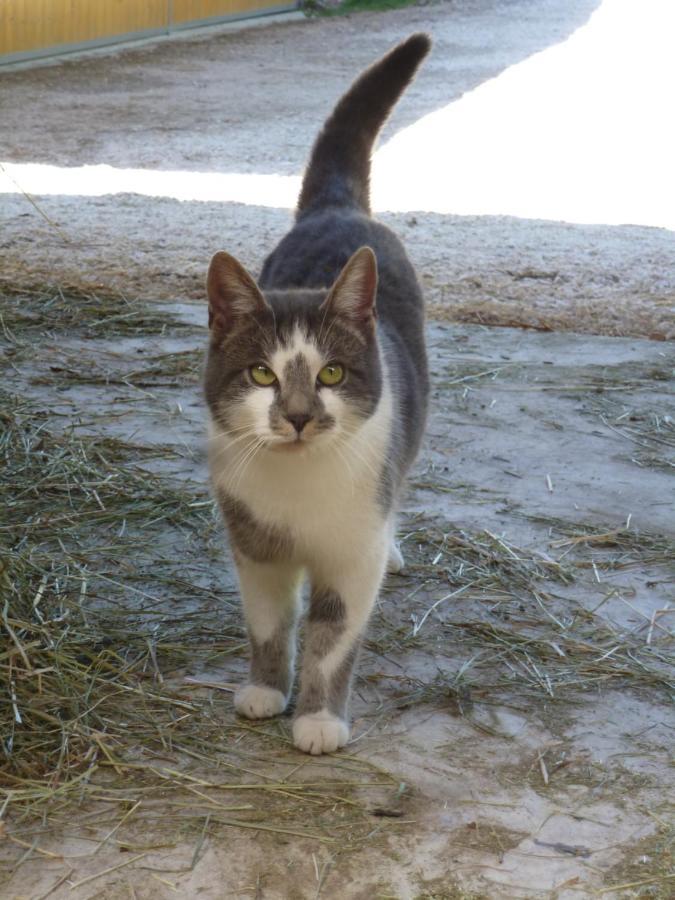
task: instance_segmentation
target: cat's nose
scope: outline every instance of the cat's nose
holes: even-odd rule
[[[293,425],[298,435],[300,434],[307,423],[311,420],[312,416],[304,413],[296,413],[292,414],[286,414],[286,419]]]

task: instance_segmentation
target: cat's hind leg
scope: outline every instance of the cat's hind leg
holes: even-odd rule
[[[398,543],[396,539],[396,520],[393,515],[390,520],[388,528],[389,532],[389,544],[387,564],[387,572],[395,574],[401,572],[405,566],[405,562]]]
[[[379,589],[387,560],[387,540],[383,533],[382,540],[364,552],[360,559],[324,575],[313,581],[307,624],[300,688],[293,728],[294,745],[313,755],[332,752],[348,743],[350,733],[348,707],[352,673],[362,636]]]
[[[396,574],[401,572],[404,568],[405,562],[402,554],[397,543],[392,539],[389,547],[387,565],[387,572]]]
[[[246,622],[251,646],[250,679],[236,691],[234,699],[235,708],[240,715],[253,719],[266,718],[277,715],[286,709],[293,682],[296,630],[300,604],[301,571],[295,564],[271,562],[254,562],[238,554],[237,566]]]

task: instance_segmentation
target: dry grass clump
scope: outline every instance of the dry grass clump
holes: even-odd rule
[[[205,489],[151,474],[130,463],[137,449],[111,439],[84,438],[51,429],[46,415],[28,403],[5,393],[0,396],[0,505],[4,513],[0,529],[0,684],[3,701],[0,705],[0,820],[9,820],[9,847],[17,851],[9,872],[54,829],[73,825],[73,805],[85,807],[80,816],[90,836],[143,823],[143,828],[198,828],[203,839],[221,826],[313,837],[320,842],[333,842],[329,826],[339,820],[346,841],[373,828],[369,803],[356,797],[362,789],[389,789],[395,781],[367,763],[345,757],[327,762],[302,760],[293,752],[285,720],[256,726],[233,717],[228,684],[196,685],[184,676],[237,656],[246,646],[239,618],[223,616],[230,598],[207,575],[217,551],[211,540],[219,534]]]
[[[197,349],[166,353],[145,357],[142,366],[120,366],[119,359],[107,359],[101,354],[96,361],[88,360],[82,361],[75,353],[65,353],[58,364],[50,365],[48,374],[32,377],[32,384],[54,384],[121,385],[139,388],[176,387],[197,383],[203,364],[204,353],[201,347]]]
[[[672,900],[675,881],[675,827],[672,822],[648,809],[649,814],[656,824],[655,833],[634,842],[622,861],[605,873],[605,888],[598,892],[599,895],[607,894],[631,897],[652,898],[652,900]]]
[[[631,445],[628,455],[630,460],[640,467],[658,468],[672,471],[675,467],[675,403],[671,402],[656,409],[653,404],[636,405],[635,402],[627,403],[607,398],[601,403],[595,403],[594,410],[604,425]]]
[[[118,680],[117,695],[131,689],[139,651],[142,663],[147,666],[148,638],[140,627],[146,591],[141,587],[150,556],[147,545],[162,527],[175,530],[174,541],[182,528],[208,530],[211,524],[205,505],[186,486],[170,484],[127,463],[130,453],[138,451],[112,439],[81,438],[49,430],[46,417],[24,402],[3,392],[0,396],[2,412],[0,502],[4,513],[0,531],[0,576],[2,587],[2,625],[9,642],[1,657],[2,673],[11,701],[4,709],[2,725],[8,771],[64,782],[66,772],[77,771],[90,750],[93,730],[106,731],[103,720],[109,711],[100,690],[106,682]],[[129,617],[112,616],[114,601],[127,602]],[[138,558],[133,572],[128,571],[131,553]],[[144,535],[145,548],[138,543]]]
[[[161,308],[135,300],[131,300],[120,294],[90,291],[77,287],[64,287],[48,285],[23,288],[2,284],[0,288],[0,333],[8,340],[15,341],[19,335],[25,338],[42,333],[54,331],[83,332],[93,336],[106,337],[112,334],[130,336],[148,334],[156,335],[164,333],[169,328],[175,330],[185,326]]]
[[[620,530],[569,528],[569,536],[551,542],[551,555],[518,547],[489,532],[470,535],[454,527],[422,522],[405,536],[406,579],[410,592],[404,606],[407,620],[391,621],[392,611],[386,606],[376,618],[370,646],[379,656],[409,650],[430,654],[435,661],[438,674],[429,682],[405,675],[393,677],[405,686],[404,698],[393,703],[398,707],[417,702],[446,702],[449,698],[465,709],[472,695],[477,698],[489,692],[493,700],[525,694],[542,698],[574,700],[582,692],[626,682],[668,692],[675,688],[668,633],[662,630],[648,642],[643,633],[627,633],[576,601],[568,589],[584,571],[599,565],[589,551],[606,544],[620,549],[605,562],[607,567],[635,565],[637,561],[673,565],[673,547],[663,538]],[[577,552],[573,558],[569,555],[572,545]]]
[[[572,522],[549,516],[528,515],[528,520],[548,526],[552,537],[550,546],[553,550],[562,551],[561,557],[567,560],[567,564],[579,569],[595,567],[599,570],[615,570],[640,565],[662,565],[671,568],[675,565],[675,542],[664,534],[650,532],[630,527],[630,520],[623,526],[606,526]],[[592,559],[589,553],[579,556],[580,551],[595,551]]]
[[[490,326],[529,329],[540,331],[585,333],[597,335],[642,337],[657,341],[667,341],[673,339],[672,297],[613,296],[610,304],[604,291],[596,297],[587,297],[583,303],[579,302],[577,293],[570,295],[569,289],[540,290],[541,276],[528,285],[529,279],[516,279],[507,274],[477,281],[471,278],[444,285],[426,284],[428,317],[438,320]],[[553,278],[547,284],[556,284]]]

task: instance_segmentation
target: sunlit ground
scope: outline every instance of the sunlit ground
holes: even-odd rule
[[[234,202],[266,207],[291,208],[295,206],[301,182],[300,176],[287,176],[268,174],[223,173],[116,168],[108,165],[97,165],[66,168],[41,164],[13,164],[2,161],[0,171],[0,193],[15,193],[20,190],[36,195],[95,196],[129,193],[187,201]]]
[[[564,42],[531,56],[448,106],[432,113],[395,136],[378,154],[374,186],[375,206],[393,210],[424,209],[442,213],[508,215],[583,223],[627,223],[675,228],[675,0],[605,0],[587,23]]]
[[[582,223],[633,224],[675,228],[675,121],[673,93],[675,86],[675,0],[605,0],[589,21],[567,40],[530,57],[402,131],[376,152],[372,202],[376,211],[423,211],[458,214],[507,215]],[[119,169],[106,166],[68,168],[3,162],[0,171],[0,192],[92,196],[130,192],[150,196],[194,201],[235,202],[267,207],[293,208],[299,187],[299,176]]]

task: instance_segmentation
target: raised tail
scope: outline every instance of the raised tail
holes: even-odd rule
[[[370,166],[372,149],[378,134],[398,99],[412,79],[419,65],[430,50],[431,40],[425,33],[416,33],[398,45],[364,72],[340,100],[316,140],[304,178],[296,212],[297,219],[317,209],[332,206],[353,206],[370,214]]]

